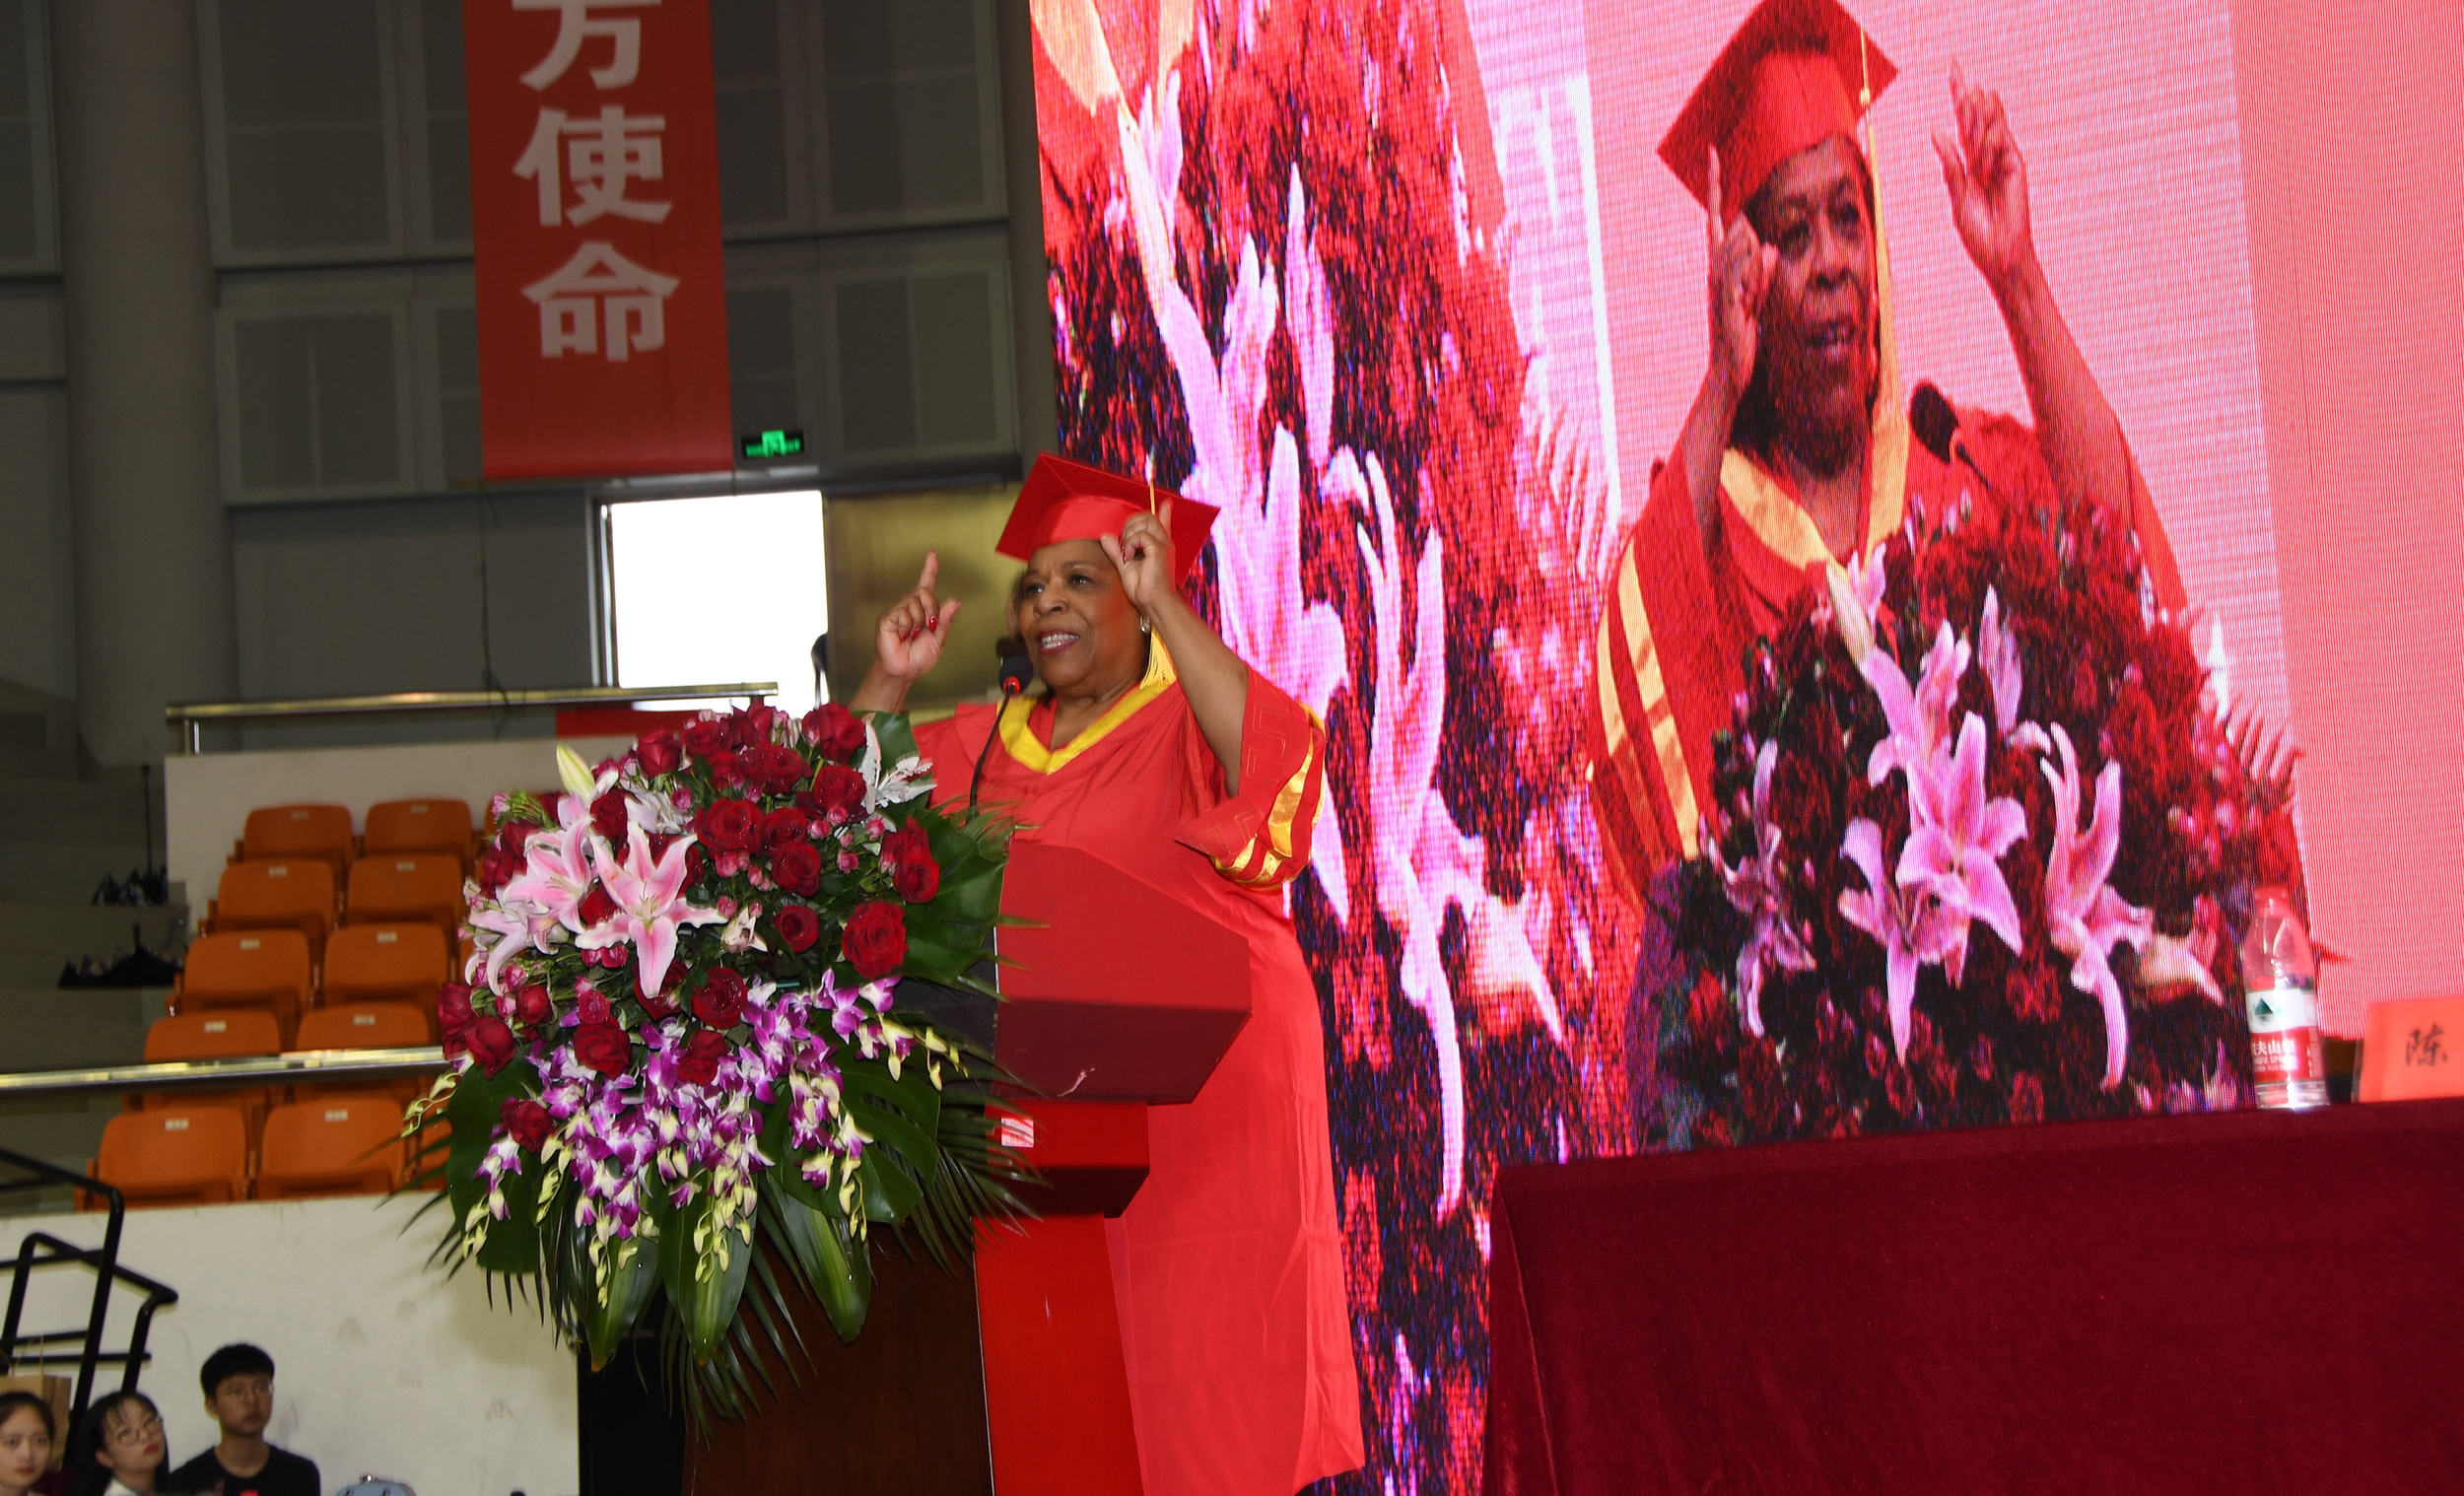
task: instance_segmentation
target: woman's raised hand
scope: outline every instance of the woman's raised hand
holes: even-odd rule
[[[1721,165],[1716,149],[1707,154],[1707,232],[1709,311],[1712,375],[1731,394],[1742,396],[1751,379],[1758,349],[1759,306],[1776,271],[1778,251],[1762,242],[1748,219],[1741,213],[1733,226],[1724,225]]]
[[[905,684],[921,678],[937,663],[947,640],[950,626],[962,605],[960,599],[937,601],[934,591],[938,568],[937,552],[927,552],[916,587],[883,615],[876,630],[876,671]]]
[[[1125,523],[1118,539],[1108,536],[1099,537],[1099,544],[1121,573],[1124,590],[1140,615],[1151,620],[1155,606],[1175,590],[1171,524],[1171,501],[1165,498],[1156,512],[1132,514]]]

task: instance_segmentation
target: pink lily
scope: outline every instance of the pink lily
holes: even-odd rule
[[[544,912],[577,935],[586,928],[578,909],[596,877],[591,844],[598,840],[588,827],[585,809],[580,824],[568,820],[562,829],[535,833],[525,842],[526,869],[503,885],[499,900],[508,905],[528,905]],[[578,796],[563,796],[567,806],[577,803]]]
[[[604,842],[593,842],[600,877],[616,906],[616,913],[605,922],[581,934],[576,943],[584,950],[602,949],[631,941],[640,962],[639,988],[656,993],[675,955],[678,927],[723,921],[717,910],[691,906],[681,897],[691,837],[680,838],[654,859],[646,834],[638,824],[629,828],[629,846],[620,862]]]
[[[1838,905],[1843,918],[1881,943],[1885,951],[1888,1012],[1896,1053],[1904,1060],[1910,1035],[1914,989],[1922,965],[1942,963],[1964,938],[1965,919],[1945,909],[1926,888],[1901,891],[1885,875],[1882,832],[1876,823],[1860,818],[1850,824],[1842,840],[1842,853],[1865,875],[1866,890],[1843,890]]]
[[[1912,688],[1896,661],[1880,648],[1869,653],[1859,668],[1882,707],[1890,732],[1874,749],[1868,764],[1869,783],[1880,784],[1893,767],[1908,770],[1931,762],[1949,731],[1951,710],[1956,699],[1958,682],[1969,665],[1970,649],[1966,642],[1957,638],[1946,621],[1923,659],[1917,684]]]
[[[1912,827],[1895,871],[1900,886],[1918,886],[1933,894],[1956,924],[1955,946],[1946,955],[1946,969],[1955,986],[1960,981],[1971,918],[1982,920],[2014,954],[2023,949],[2023,936],[2013,897],[1997,859],[2027,833],[2024,810],[2014,798],[1988,796],[1985,781],[1985,726],[1973,713],[1966,714],[1954,754],[1934,759],[1909,773]]]
[[[1812,970],[1814,962],[1803,940],[1790,924],[1781,885],[1783,833],[1769,818],[1769,795],[1778,744],[1766,741],[1757,753],[1750,816],[1757,846],[1733,869],[1721,855],[1716,841],[1710,841],[1711,854],[1733,907],[1753,918],[1753,929],[1738,959],[1737,976],[1746,1026],[1756,1038],[1765,1034],[1759,1013],[1759,989],[1766,965],[1799,972]]]
[[[2012,734],[2018,725],[2023,682],[2017,638],[2003,627],[1997,591],[1989,587],[1983,606],[1978,643],[1978,659],[1991,688],[1997,726],[2004,735]]]
[[[2046,913],[2053,946],[2074,959],[2069,978],[2074,986],[2100,998],[2107,1030],[2106,1089],[2118,1084],[2123,1074],[2128,1035],[2122,995],[2109,964],[2109,950],[2119,942],[2144,950],[2154,930],[2149,914],[2123,900],[2105,884],[2118,850],[2120,832],[2121,765],[2110,761],[2098,776],[2092,817],[2083,837],[2077,826],[2082,787],[2074,749],[2066,731],[2057,723],[2051,731],[2062,762],[2059,776],[2050,765],[2039,765],[2055,794],[2055,839],[2045,877]]]

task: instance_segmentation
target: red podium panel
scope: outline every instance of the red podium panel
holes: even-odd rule
[[[1239,1032],[1251,1009],[1247,943],[1210,916],[1082,849],[1046,845],[1023,835],[1011,843],[1001,913],[1034,923],[998,929],[1000,1010],[995,1054],[1004,1066],[1034,1089],[1057,1100],[1184,1103],[1192,1100]]]

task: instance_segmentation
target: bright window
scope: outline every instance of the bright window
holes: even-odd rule
[[[811,648],[828,622],[822,497],[814,490],[614,502],[605,505],[606,578],[615,685],[633,687],[777,681],[775,705],[801,713],[816,696]]]

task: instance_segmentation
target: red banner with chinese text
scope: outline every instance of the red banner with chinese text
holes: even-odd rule
[[[485,478],[489,480],[727,470],[733,462],[708,0],[464,0]]]

